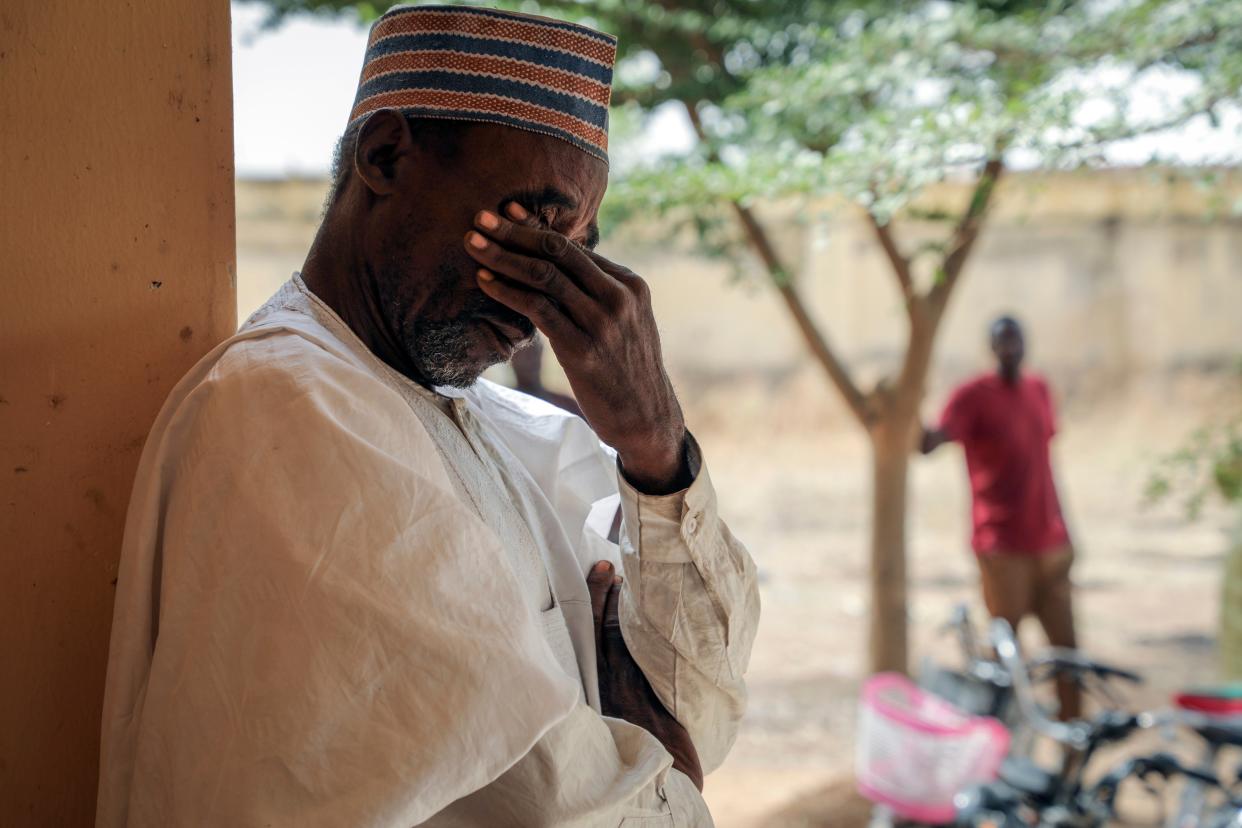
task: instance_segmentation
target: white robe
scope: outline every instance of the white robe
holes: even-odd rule
[[[643,826],[711,824],[702,799],[655,738],[641,728],[600,715],[593,628],[584,573],[597,559],[613,559],[626,577],[620,612],[626,643],[664,704],[690,732],[706,772],[719,765],[733,741],[746,698],[742,679],[759,615],[754,563],[718,518],[709,477],[695,456],[696,479],[687,491],[659,498],[638,494],[617,473],[615,461],[583,421],[527,396],[483,381],[464,392],[430,392],[389,369],[295,276],[232,338],[208,354],[174,389],[148,437],[130,504],[119,575],[104,707],[98,825],[211,826],[615,825],[638,818]],[[624,512],[622,549],[603,538],[619,497]]]

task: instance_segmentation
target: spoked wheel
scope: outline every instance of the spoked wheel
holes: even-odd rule
[[[1173,701],[1176,708],[1186,718],[1182,723],[1203,738],[1205,750],[1200,767],[1206,771],[1212,771],[1220,750],[1229,747],[1242,747],[1242,683],[1217,687],[1189,689],[1175,695]],[[1183,790],[1175,812],[1166,823],[1169,828],[1242,828],[1242,805],[1233,802],[1213,811],[1210,806],[1208,785],[1189,783]],[[1236,788],[1239,781],[1235,779],[1232,785]]]

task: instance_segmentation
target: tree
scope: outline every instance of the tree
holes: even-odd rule
[[[1153,503],[1178,495],[1183,498],[1183,507],[1188,518],[1197,520],[1208,498],[1214,497],[1231,508],[1235,519],[1230,546],[1225,562],[1221,608],[1220,657],[1223,678],[1230,680],[1242,680],[1242,411],[1196,429],[1178,450],[1162,459],[1147,481],[1145,495],[1148,502]],[[1242,379],[1242,369],[1233,378]]]
[[[619,56],[614,103],[646,113],[664,104],[683,107],[700,142],[692,153],[636,166],[615,180],[607,205],[614,215],[656,212],[675,227],[688,222],[705,245],[721,252],[749,248],[781,299],[806,346],[869,439],[872,450],[872,485],[870,666],[874,670],[907,669],[906,517],[908,465],[937,332],[989,214],[998,181],[1011,165],[1065,168],[1104,161],[1108,147],[1140,135],[1166,131],[1242,102],[1242,5],[1228,0],[1064,0],[1052,3],[1025,0],[885,2],[814,0],[530,0],[506,5],[592,24],[619,36]],[[886,259],[908,323],[903,355],[890,378],[863,389],[804,302],[797,279],[755,206],[764,199],[829,195],[844,195],[864,214]],[[927,185],[953,177],[971,181],[970,196],[953,214],[918,214],[910,204]],[[263,0],[277,20],[293,11],[355,11],[365,20],[391,4],[340,0]],[[945,228],[941,241],[908,249],[896,224],[899,216],[939,222]],[[1163,79],[1170,94],[1157,116],[1144,116],[1140,92]]]

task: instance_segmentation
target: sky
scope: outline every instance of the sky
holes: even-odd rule
[[[295,17],[274,30],[260,29],[265,10],[248,2],[232,4],[233,24],[234,115],[237,176],[244,178],[277,178],[289,176],[320,176],[326,174],[334,148],[350,110],[366,44],[366,29],[350,20]],[[1184,163],[1237,161],[1242,152],[1242,112],[1228,112],[1215,129],[1203,117],[1177,132],[1130,142],[1111,149],[1109,159],[1116,164],[1142,164],[1154,151]],[[684,113],[674,107],[655,113],[642,136],[626,148],[631,156],[683,151],[693,144],[693,134]],[[1150,112],[1158,116],[1167,95],[1177,90],[1180,80],[1171,77],[1150,91]]]
[[[366,30],[346,22],[296,18],[271,31],[258,30],[266,11],[255,5],[233,3],[233,43],[235,156],[237,176],[270,178],[291,175],[323,175],[330,164],[333,148],[349,114],[366,43]]]

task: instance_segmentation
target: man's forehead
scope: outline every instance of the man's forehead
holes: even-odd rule
[[[598,208],[607,186],[609,168],[601,162],[549,137],[512,129],[482,126],[477,130],[480,141],[476,146],[477,152],[492,153],[495,163],[511,166],[513,175],[509,191],[520,192],[529,204],[593,214]]]
[[[575,211],[592,211],[598,207],[607,185],[607,168],[600,163],[578,164],[553,163],[532,169],[525,193],[546,206]]]

